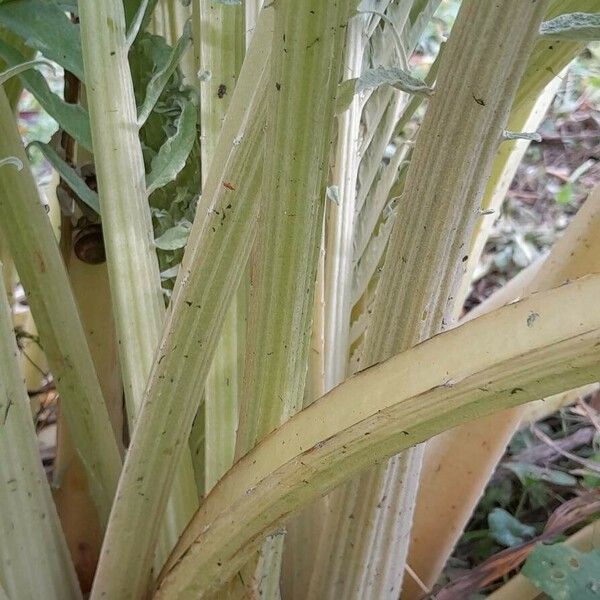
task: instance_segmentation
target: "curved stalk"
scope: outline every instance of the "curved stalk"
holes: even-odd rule
[[[522,420],[524,408],[518,407],[450,431],[430,441],[425,454],[423,473],[418,495],[408,563],[426,586],[433,586],[480,498],[484,486],[491,476],[507,445]],[[501,294],[495,294],[467,315],[468,320],[524,295],[551,288],[589,273],[600,272],[600,186],[588,198],[562,237],[555,244],[550,254],[525,287],[518,281],[510,287],[515,294],[511,299],[503,289]],[[417,598],[421,594],[415,586],[410,586],[406,593],[408,598]],[[440,531],[439,522],[445,524]]]
[[[269,99],[272,118],[268,121],[266,145],[274,153],[269,170],[264,173],[264,200],[259,217],[259,227],[250,262],[250,285],[245,369],[240,400],[240,414],[235,457],[243,456],[262,438],[302,407],[307,370],[316,274],[326,195],[327,172],[325,168],[332,141],[336,92],[341,68],[345,24],[349,13],[349,1],[325,4],[318,0],[299,3],[289,0],[275,6],[275,28]],[[257,575],[258,584],[278,591],[282,538],[277,540],[271,540],[261,554],[263,573]],[[305,131],[306,135],[289,135],[292,128]]]
[[[239,461],[210,493],[179,542],[159,580],[155,600],[199,598],[226,582],[267,534],[303,506],[365,468],[457,424],[573,386],[595,380],[600,352],[600,312],[589,310],[589,304],[600,292],[600,275],[593,275],[544,293],[537,294],[434,337],[389,360],[357,374],[287,421]],[[531,314],[539,315],[531,327]]]

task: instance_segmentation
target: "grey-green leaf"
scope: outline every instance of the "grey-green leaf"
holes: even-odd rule
[[[423,80],[413,76],[398,67],[381,67],[381,66],[365,71],[358,79],[355,90],[358,93],[364,90],[376,88],[387,84],[407,93],[417,94],[430,95],[433,91]]]
[[[600,13],[587,13],[575,12],[560,15],[553,19],[542,23],[539,30],[540,36],[553,39],[564,40],[579,41],[584,42],[589,41],[600,40]]]
[[[182,35],[172,49],[168,60],[162,68],[156,72],[148,83],[144,101],[138,112],[138,124],[140,127],[144,124],[154,107],[167,83],[177,67],[183,55],[190,45],[192,41],[191,22],[187,21]]]
[[[167,230],[165,233],[155,240],[156,247],[163,250],[175,250],[185,247],[191,228],[191,224],[187,222],[183,222]]]
[[[511,547],[519,544],[532,537],[536,533],[534,528],[521,522],[504,509],[500,508],[495,508],[488,516],[488,523],[490,534],[496,542],[506,547]]]
[[[185,165],[194,143],[196,134],[196,108],[190,100],[182,104],[182,111],[176,122],[176,132],[172,137],[168,138],[152,161],[151,170],[146,179],[147,190],[148,194],[174,180]]]
[[[550,545],[538,544],[530,554],[521,572],[526,577],[538,588],[554,600],[598,600],[600,596],[600,550],[596,549],[586,553],[577,550],[562,544],[556,544]]]
[[[29,144],[28,148],[34,146],[38,148],[56,171],[58,172],[63,180],[76,195],[90,208],[98,214],[100,214],[100,208],[98,194],[88,187],[88,186],[71,166],[66,163],[50,145],[36,141]]]
[[[28,89],[38,101],[44,110],[59,123],[62,128],[87,150],[92,151],[91,135],[88,114],[80,105],[68,104],[51,91],[43,76],[35,70],[28,70],[18,74],[24,86]],[[16,66],[25,62],[24,57],[15,49],[0,39],[0,57],[10,67]]]
[[[12,77],[17,75],[36,66],[45,65],[51,67],[53,70],[55,65],[46,59],[42,58],[37,58],[8,68],[0,73],[0,85],[4,84],[7,81]]]
[[[78,25],[73,24],[65,13],[58,6],[51,2],[40,0],[15,0],[0,5],[0,22],[2,26],[22,38],[25,44],[41,53],[47,58],[54,61],[83,81],[84,73]]]

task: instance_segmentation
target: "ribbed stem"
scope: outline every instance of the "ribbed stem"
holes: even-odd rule
[[[525,3],[514,0],[488,3],[466,0],[462,5],[442,58],[435,94],[430,101],[408,172],[404,193],[391,236],[360,363],[364,367],[385,359],[396,352],[404,350],[440,331],[449,324],[453,303],[482,193],[515,94],[546,7],[546,2]],[[363,519],[354,519],[346,539],[348,554],[378,527],[393,531],[397,553],[393,562],[388,561],[387,538],[376,539],[371,546],[362,545],[362,569],[332,573],[331,584],[323,598],[334,598],[343,589],[345,598],[359,598],[372,595],[379,598],[397,598],[401,585],[423,448],[415,448],[403,459],[406,467],[396,473],[404,482],[389,510],[372,502]],[[351,501],[350,492],[364,498],[372,480],[366,474],[361,485],[340,495]],[[370,571],[380,576],[372,580],[364,574]]]
[[[91,0],[79,0],[79,12],[87,94],[95,163],[112,300],[130,429],[133,430],[153,361],[161,336],[165,313],[158,263],[153,241],[154,235],[146,192],[144,163],[138,133],[136,105],[128,60],[124,11],[121,0],[98,2]],[[173,495],[166,514],[165,551],[169,551],[198,504],[190,453],[184,453],[178,469]],[[98,23],[108,23],[108,27],[99,27]]]
[[[105,598],[129,600],[145,593],[149,580],[152,555],[158,533],[157,522],[165,507],[166,496],[173,479],[173,469],[187,442],[229,303],[241,279],[244,264],[252,243],[258,206],[262,162],[264,114],[263,110],[265,78],[271,43],[271,11],[267,11],[258,28],[263,27],[262,36],[256,36],[257,45],[249,49],[216,152],[198,208],[172,299],[172,304],[146,396],[131,443],[104,544],[92,596],[96,600]]]
[[[11,311],[2,279],[2,267],[0,263],[0,457],[0,505],[2,509],[0,513],[0,579],[3,589],[14,598],[46,598],[50,600],[81,600],[81,594],[39,455],[37,438],[30,411],[29,400],[18,362],[19,353],[14,336]],[[4,165],[1,169],[13,169]]]
[[[208,0],[194,0],[194,21],[199,34],[196,40],[197,71],[208,71],[211,79],[200,83],[201,168],[204,182],[214,155],[222,125],[236,84],[245,51],[244,14],[242,6],[227,6]],[[205,392],[205,449],[204,462],[206,491],[210,490],[233,462],[238,412],[238,396],[241,377],[245,323],[244,314],[243,289],[230,306],[207,380]]]
[[[306,374],[315,279],[325,197],[326,165],[333,128],[334,101],[341,63],[342,36],[340,27],[348,13],[347,2],[336,2],[326,5],[316,0],[303,3],[283,2],[275,6],[276,20],[270,90],[272,104],[267,143],[273,158],[265,175],[265,205],[261,210],[258,235],[251,259],[251,287],[249,305],[247,349],[236,456],[242,456],[261,438],[301,408]],[[291,129],[303,130],[304,135],[290,136]]]
[[[597,362],[600,355],[600,313],[589,310],[589,302],[600,293],[600,275],[592,275],[553,290],[537,294],[434,337],[381,364],[357,374],[290,419],[239,461],[209,494],[170,559],[159,585],[155,600],[199,598],[226,581],[256,548],[263,534],[268,534],[303,506],[361,470],[456,425],[535,398],[597,379]],[[530,313],[538,315],[532,327]]]
[[[91,493],[102,523],[106,523],[114,495],[121,466],[121,460],[76,305],[51,225],[43,207],[5,94],[0,89],[0,156],[17,156],[26,167],[19,172],[11,167],[0,167],[0,228],[17,268],[40,335],[43,348],[60,394],[62,411],[67,421],[74,444],[83,463]]]

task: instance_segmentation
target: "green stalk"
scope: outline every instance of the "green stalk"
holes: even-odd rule
[[[329,7],[318,0],[297,3],[292,0],[275,6],[275,32],[270,87],[270,120],[268,124],[266,145],[274,155],[264,179],[264,203],[261,208],[259,227],[250,265],[250,285],[245,369],[240,400],[240,414],[235,457],[243,456],[262,438],[302,407],[311,334],[312,313],[316,273],[323,219],[327,172],[325,168],[332,140],[336,91],[340,72],[345,31],[339,27],[346,23],[349,11],[348,2],[340,2]],[[260,596],[278,597],[283,539],[282,535],[267,542],[262,550],[255,579],[258,583]],[[289,135],[294,128],[304,135]]]
[[[149,580],[152,555],[157,537],[157,522],[165,507],[167,491],[172,483],[174,467],[187,443],[194,416],[198,409],[209,369],[229,304],[242,276],[245,260],[252,244],[258,208],[263,150],[264,104],[272,33],[272,9],[262,12],[255,40],[248,51],[207,179],[181,267],[164,333],[129,450],[109,524],[92,594],[94,600],[105,598],[129,600],[145,594]]]
[[[263,0],[247,0],[244,2],[245,14],[245,23],[246,45],[248,47],[255,30],[261,8],[263,4]]]
[[[75,446],[84,466],[91,492],[101,523],[106,523],[115,492],[121,466],[120,456],[93,363],[63,262],[49,221],[40,200],[6,95],[0,89],[0,156],[15,156],[26,166],[20,172],[13,168],[0,167],[0,228],[19,273],[41,338],[43,348],[60,394],[61,406]]]
[[[360,363],[364,367],[385,359],[438,332],[450,323],[453,304],[467,252],[469,240],[483,191],[518,84],[525,69],[546,6],[546,2],[526,3],[511,0],[489,3],[466,0],[462,5],[441,60],[437,86],[419,133],[397,218],[391,236]],[[377,475],[367,475],[338,492],[337,510],[346,515],[345,504],[352,507],[355,517],[326,530],[334,545],[345,548],[332,554],[340,559],[330,569],[326,588],[319,591],[319,598],[397,597],[401,586],[423,448],[415,448],[402,457],[396,457]],[[394,549],[394,561],[389,560],[390,543]],[[351,559],[354,567],[351,571],[344,567]],[[373,477],[380,483],[374,492]],[[378,535],[379,530],[388,532],[387,536]]]
[[[82,45],[92,136],[106,250],[128,412],[134,419],[137,414],[154,354],[158,345],[165,309],[161,291],[159,269],[153,243],[151,216],[146,196],[144,163],[138,134],[136,106],[128,61],[123,7],[121,1],[94,2],[90,0],[79,0]],[[99,27],[98,23],[110,23],[108,27]]]
[[[211,79],[200,83],[201,165],[204,182],[208,173],[211,161],[214,155],[222,125],[236,84],[245,51],[243,6],[226,6],[210,0],[194,0],[194,20],[200,35],[195,40],[199,47],[196,52],[198,56],[197,71],[208,71]],[[241,376],[240,354],[244,351],[242,345],[245,323],[242,309],[244,291],[242,288],[233,300],[223,327],[222,333],[206,383],[204,408],[205,414],[205,453],[204,460],[205,478],[204,483],[206,491],[210,490],[233,462],[238,414],[238,392]]]
[[[160,579],[154,600],[201,598],[227,580],[253,551],[261,539],[306,504],[367,467],[451,427],[574,385],[596,380],[600,353],[600,313],[589,310],[589,303],[600,294],[600,275],[592,275],[502,308],[432,338],[387,361],[357,374],[287,421],[235,465],[208,496],[179,543]],[[539,315],[532,326],[531,314]]]
[[[138,134],[136,106],[128,61],[124,11],[120,0],[97,2],[93,0],[79,0],[82,45],[94,155],[112,300],[130,429],[133,430],[155,353],[159,345],[165,314],[158,263],[153,243],[153,231],[145,184],[145,174],[141,146]],[[190,454],[184,453],[177,471],[176,483],[166,516],[165,544],[168,551],[197,507],[197,496]],[[99,27],[97,23],[110,23],[109,27]]]
[[[260,439],[301,408],[306,373],[315,280],[325,196],[326,164],[333,128],[334,98],[340,69],[343,37],[338,31],[348,15],[348,6],[343,1],[329,8],[316,0],[305,3],[284,2],[275,7],[276,19],[271,80],[272,91],[267,143],[273,158],[265,177],[265,204],[261,210],[259,230],[251,261],[251,280],[245,372],[242,393],[236,455],[241,457]],[[304,135],[290,136],[291,129],[305,131]]]
[[[2,266],[0,263],[0,455],[2,459],[0,463],[0,533],[2,540],[0,547],[0,582],[14,598],[43,598],[59,600],[81,600],[81,593],[39,455],[38,442],[31,415],[29,400],[18,362],[19,353],[14,336],[11,311],[2,278]]]
[[[346,377],[348,363],[347,352],[349,342],[350,314],[351,307],[350,288],[352,282],[354,230],[355,223],[357,178],[360,161],[359,157],[361,117],[363,106],[359,95],[355,95],[348,109],[338,117],[338,136],[335,158],[335,168],[333,182],[338,188],[339,201],[337,205],[332,202],[327,207],[325,295],[326,315],[324,325],[324,336],[325,386],[328,391]],[[346,37],[343,78],[352,80],[361,72],[366,41],[365,28],[371,16],[357,14],[349,20]]]

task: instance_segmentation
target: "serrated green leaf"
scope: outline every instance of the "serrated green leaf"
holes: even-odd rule
[[[571,475],[558,470],[540,467],[536,465],[521,463],[505,462],[503,466],[512,471],[519,479],[524,486],[532,481],[543,481],[557,485],[568,486],[572,486],[577,484],[577,479]]]
[[[600,550],[596,549],[586,553],[577,550],[562,544],[556,544],[550,545],[538,544],[530,554],[521,572],[527,578],[538,588],[554,600],[598,600],[600,596]]]
[[[600,40],[600,13],[587,13],[575,12],[560,15],[553,19],[542,23],[539,31],[541,37],[563,40],[579,41],[583,42],[588,41]]]
[[[14,0],[9,3],[0,5],[0,21],[4,27],[22,38],[25,44],[41,53],[47,58],[54,61],[83,81],[84,73],[79,34],[79,27],[70,21],[66,14],[56,5],[50,2],[42,0]]]
[[[152,161],[152,168],[146,179],[148,194],[176,179],[178,173],[182,170],[193,147],[196,136],[196,109],[193,102],[189,101],[183,104],[180,116],[176,122],[176,131],[174,135],[168,138]]]
[[[100,208],[98,194],[87,186],[87,185],[72,167],[66,163],[50,145],[36,141],[29,144],[28,149],[33,146],[38,148],[69,187],[86,205],[98,214],[100,214]]]
[[[182,248],[186,245],[191,229],[191,223],[187,222],[183,222],[167,230],[165,233],[155,240],[156,247],[165,250],[174,250]]]
[[[4,84],[7,81],[12,77],[17,75],[36,66],[45,65],[51,67],[53,70],[55,65],[46,59],[42,58],[32,60],[23,62],[23,63],[8,68],[0,73],[0,85]]]
[[[52,92],[43,76],[35,70],[29,70],[18,74],[24,86],[30,91],[47,113],[59,123],[62,128],[87,150],[92,151],[91,135],[88,114],[80,105],[66,103],[57,95]],[[10,68],[26,61],[21,54],[2,40],[0,40],[0,57]]]
[[[413,76],[398,67],[377,67],[366,71],[357,80],[355,91],[358,93],[367,89],[377,88],[383,85],[390,85],[398,89],[407,93],[430,95],[433,91],[423,80]]]
[[[187,21],[182,35],[171,50],[168,61],[164,64],[162,68],[155,73],[147,85],[145,98],[142,105],[138,111],[138,123],[140,127],[144,124],[157,102],[167,83],[175,71],[183,55],[192,42],[191,23]]]
[[[507,511],[501,508],[496,508],[488,514],[488,524],[490,534],[496,542],[505,547],[511,547],[519,544],[532,537],[536,533],[534,528],[521,522],[513,516]]]

